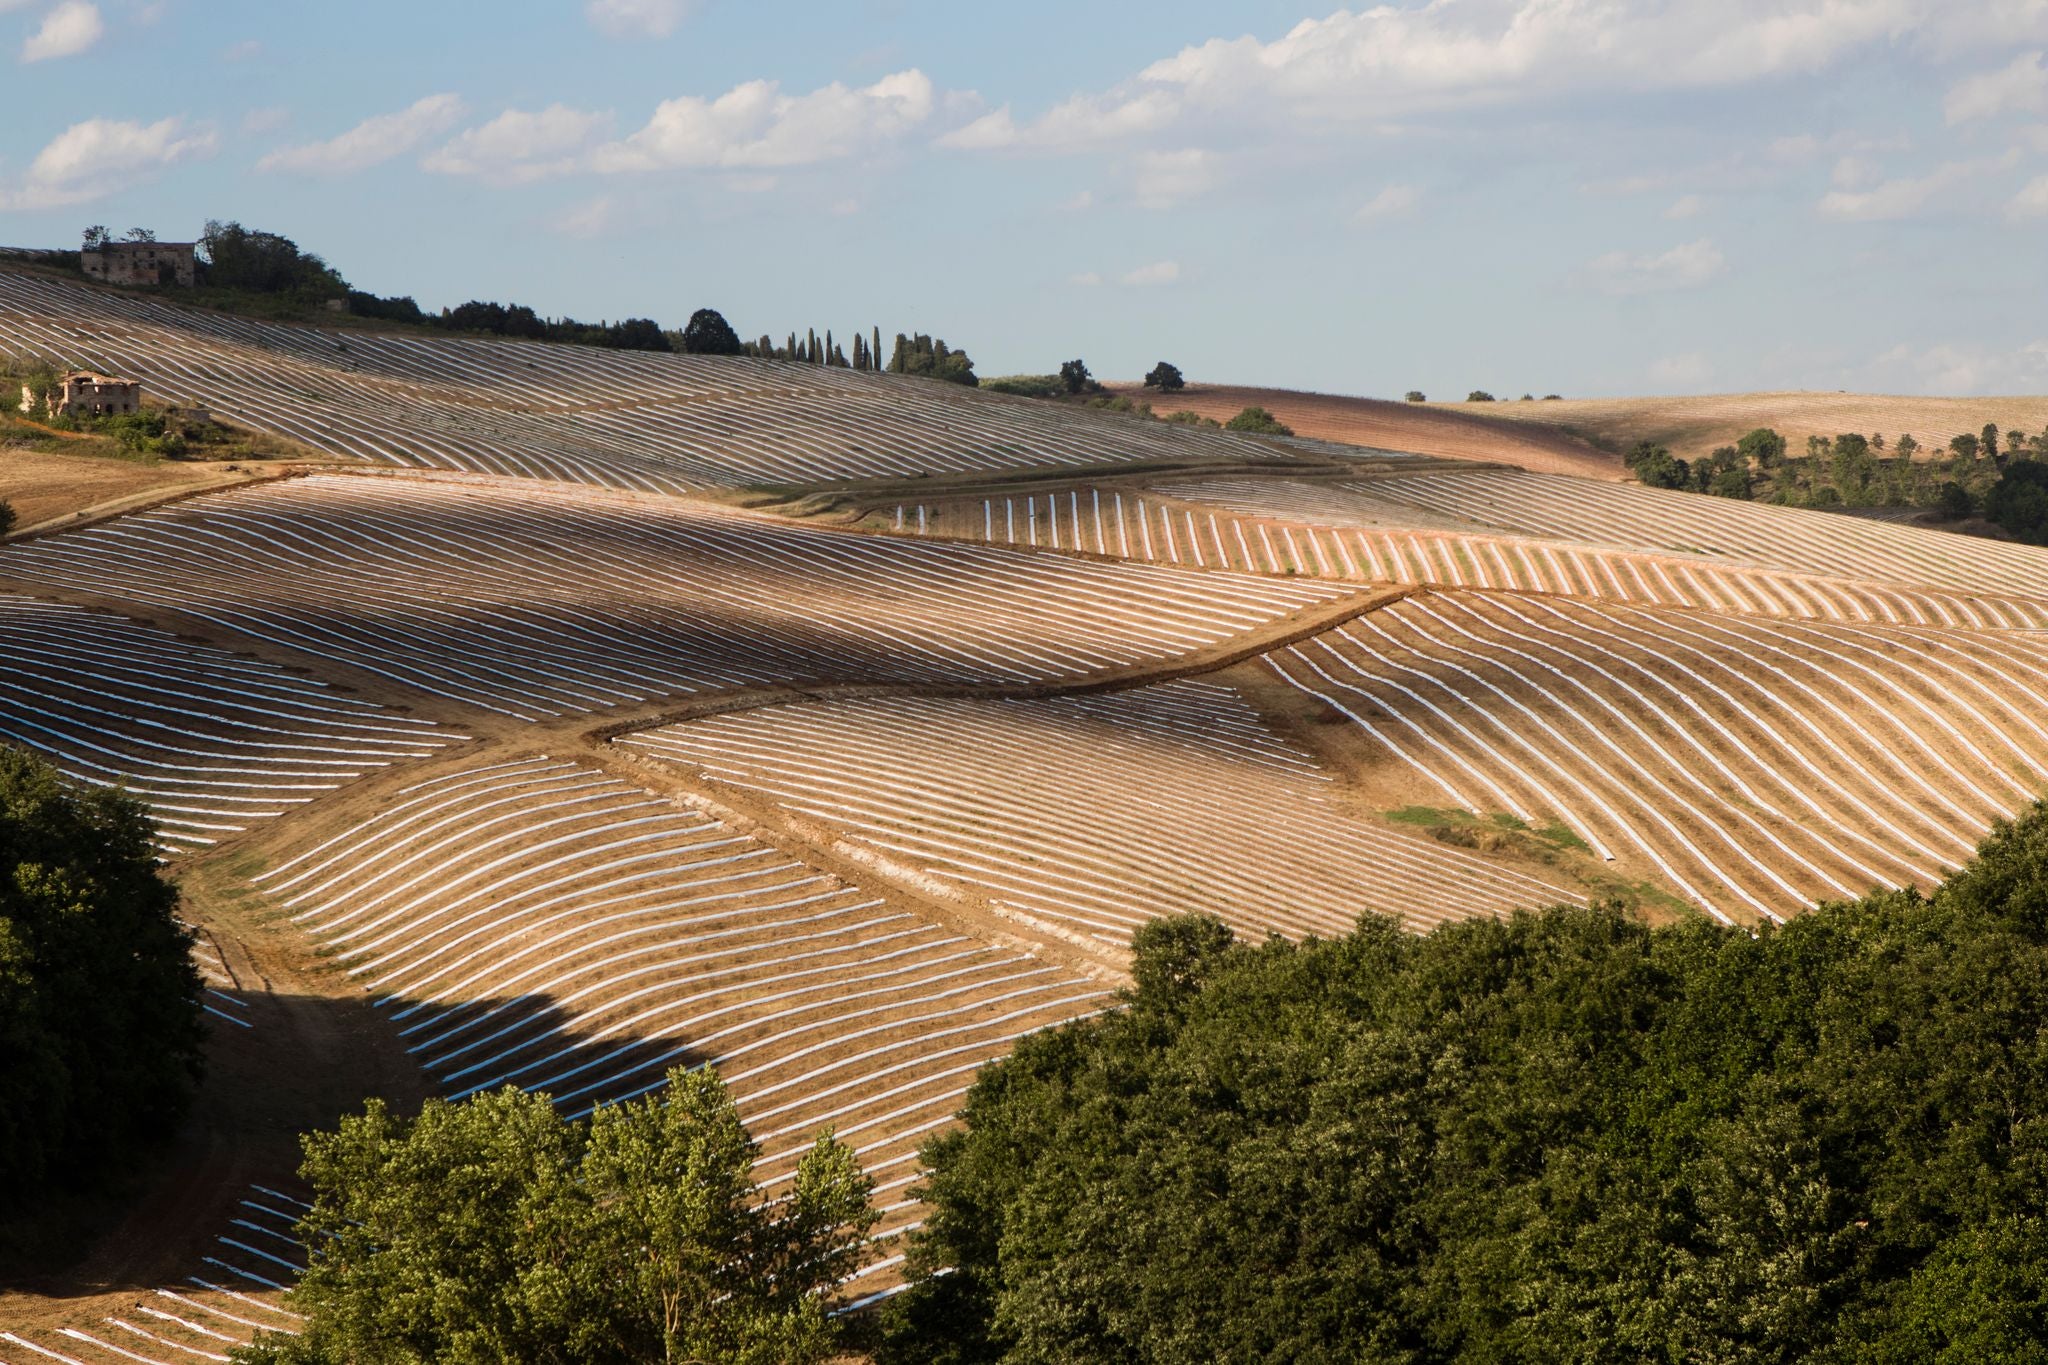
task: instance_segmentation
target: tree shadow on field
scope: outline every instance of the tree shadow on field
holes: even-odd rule
[[[254,1293],[266,1285],[233,1278],[232,1265],[275,1279],[289,1278],[285,1266],[233,1246],[236,1240],[289,1259],[285,1220],[252,1211],[245,1201],[279,1205],[263,1188],[293,1197],[304,1193],[297,1176],[302,1133],[330,1128],[375,1097],[408,1116],[429,1098],[501,1078],[533,1088],[536,1080],[567,1073],[575,1078],[549,1090],[585,1090],[561,1106],[568,1114],[659,1084],[667,1068],[700,1060],[673,1039],[615,1035],[589,1042],[562,1034],[564,1015],[545,998],[528,996],[418,1009],[398,1022],[407,1002],[376,1003],[363,994],[299,995],[207,988],[202,995],[209,1027],[206,1074],[190,1110],[162,1149],[94,1192],[51,1191],[25,1213],[0,1227],[0,1330],[66,1324],[96,1296],[187,1286],[194,1275]],[[432,1056],[504,1029],[477,1058],[516,1046],[507,1063],[457,1077],[450,1075],[473,1058],[426,1066]],[[407,1047],[438,1036],[448,1041],[434,1053],[410,1054]],[[544,1057],[546,1069],[510,1076],[502,1074]]]

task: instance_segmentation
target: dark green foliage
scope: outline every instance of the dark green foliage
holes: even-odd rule
[[[970,387],[978,386],[978,380],[973,371],[973,363],[966,352],[950,350],[944,341],[921,334],[909,337],[899,333],[888,369],[892,373],[925,376]]]
[[[1058,375],[1014,375],[984,381],[980,387],[996,392],[1035,398],[1053,398],[1065,395],[1067,391],[1065,384]]]
[[[148,818],[139,803],[110,789],[73,789],[53,768],[24,752],[0,745],[0,1218],[24,1213],[40,1191],[100,1189],[126,1178],[134,1161],[170,1137],[191,1099],[200,1071],[199,981],[189,959],[189,936],[176,919],[177,893],[158,877]]]
[[[1267,410],[1259,406],[1248,406],[1223,424],[1226,429],[1243,432],[1284,436],[1293,436],[1293,431]]]
[[[200,283],[209,288],[254,294],[289,295],[308,303],[348,297],[348,283],[318,256],[301,250],[292,240],[278,234],[244,228],[239,222],[208,221],[199,241]]]
[[[1405,395],[1405,401],[1412,403],[1422,403],[1427,401],[1425,392],[1418,390],[1408,390]]]
[[[1978,436],[1963,432],[1951,438],[1949,448],[1960,460],[1973,461],[1979,456],[1980,441]]]
[[[434,324],[450,330],[609,348],[666,352],[673,348],[668,336],[651,319],[628,319],[618,323],[589,324],[570,318],[543,318],[530,307],[472,300],[455,308],[443,310]]]
[[[429,320],[411,296],[380,297],[364,291],[350,290],[347,296],[348,311],[355,316],[415,325],[425,325]]]
[[[1674,457],[1667,448],[1648,441],[1641,441],[1625,455],[1625,463],[1640,483],[1648,487],[1684,489],[1693,487],[1693,474],[1687,462]]]
[[[1983,498],[1984,515],[2023,542],[2037,545],[2048,544],[2048,464],[2032,460],[2018,460],[2009,464]]]
[[[4,537],[14,529],[17,520],[17,516],[12,504],[0,498],[0,537]]]
[[[1093,379],[1087,366],[1083,360],[1075,359],[1061,363],[1059,370],[1059,376],[1069,394],[1077,394],[1093,392],[1099,389],[1100,385]]]
[[[2041,1361],[2048,1336],[2048,806],[1987,839],[1976,861],[1935,893],[1880,892],[1753,933],[1693,920],[1654,930],[1607,907],[1453,924],[1420,938],[1374,917],[1335,942],[1235,944],[1214,920],[1169,921],[1141,933],[1127,1010],[1025,1040],[969,1092],[965,1127],[928,1145],[930,1215],[911,1252],[917,1284],[887,1312],[885,1362],[1730,1362],[1736,1365]]]
[[[732,356],[740,354],[741,344],[735,331],[719,311],[709,308],[700,308],[693,313],[683,331],[680,348],[684,353]]]
[[[864,1258],[871,1186],[850,1150],[821,1133],[781,1203],[762,1203],[751,1173],[757,1150],[713,1073],[677,1069],[664,1092],[571,1121],[546,1098],[508,1087],[459,1104],[433,1100],[410,1122],[375,1100],[333,1132],[307,1136],[302,1171],[315,1197],[298,1233],[315,1253],[292,1301],[309,1318],[300,1337],[267,1337],[237,1356],[282,1365],[339,1363],[696,1361],[761,1363],[821,1361],[832,1353],[835,1334],[828,1295]]]
[[[1958,483],[1952,480],[1942,483],[1936,502],[1936,510],[1944,519],[1955,520],[1969,516],[1974,510],[1974,501],[1969,492]]]
[[[1158,389],[1162,394],[1178,392],[1185,387],[1185,380],[1179,368],[1162,360],[1144,378],[1144,386]]]
[[[1490,403],[1496,401],[1492,394],[1483,390],[1474,390],[1469,392],[1466,401],[1476,403]]]
[[[1779,464],[1785,458],[1786,446],[1784,438],[1770,428],[1757,428],[1744,435],[1737,443],[1735,449],[1743,457],[1754,462],[1758,469],[1768,472]]]

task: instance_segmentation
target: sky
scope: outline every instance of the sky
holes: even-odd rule
[[[0,0],[0,245],[71,246],[90,223],[187,241],[212,217],[286,234],[365,289],[439,308],[479,297],[591,320],[650,315],[671,328],[711,305],[746,336],[815,329],[931,332],[970,352],[983,375],[1047,371],[1080,356],[1100,378],[1135,378],[1163,358],[1200,380],[1371,394],[1630,395],[1804,388],[1955,394],[2048,393],[2048,0],[1413,0],[1334,12],[1260,0],[1040,0],[1028,6],[917,0],[426,0],[309,5],[241,0]]]

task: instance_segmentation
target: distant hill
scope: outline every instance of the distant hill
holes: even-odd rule
[[[1731,443],[1756,426],[1775,429],[1795,452],[1803,450],[1808,437],[1856,433],[1868,437],[1881,433],[1890,447],[1901,433],[1911,433],[1927,451],[1943,449],[1953,435],[1978,432],[1986,422],[2035,434],[2048,426],[2048,396],[1961,398],[1852,394],[1839,392],[1791,391],[1695,396],[1427,405],[1435,412],[1484,412],[1486,418],[1523,428],[1561,432],[1620,450],[1644,438],[1666,445],[1680,458],[1690,459]]]
[[[1301,437],[1405,451],[1446,458],[1505,461],[1533,471],[1618,480],[1627,477],[1619,456],[1566,432],[1502,424],[1489,415],[1465,411],[1449,405],[1414,404],[1368,398],[1246,386],[1195,384],[1176,394],[1162,396],[1133,382],[1107,385],[1113,391],[1151,402],[1159,414],[1185,409],[1223,422],[1247,406],[1265,407]]]

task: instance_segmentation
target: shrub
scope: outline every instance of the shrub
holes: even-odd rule
[[[1064,395],[1067,391],[1065,384],[1058,375],[1015,375],[983,381],[980,387],[996,392],[1036,398],[1052,398]]]
[[[1466,401],[1474,403],[1490,403],[1496,401],[1492,394],[1483,390],[1472,390],[1468,395]]]
[[[1225,428],[1234,431],[1285,436],[1293,436],[1293,430],[1280,422],[1272,413],[1260,406],[1248,406],[1224,424]]]
[[[11,503],[5,500],[0,500],[0,537],[4,537],[14,529],[17,519],[17,515]]]
[[[1405,401],[1412,403],[1422,403],[1427,401],[1425,392],[1418,390],[1408,390],[1405,395]]]
[[[1204,416],[1189,410],[1179,410],[1167,415],[1163,420],[1170,423],[1193,426],[1200,426],[1220,429],[1222,424],[1212,418]]]

